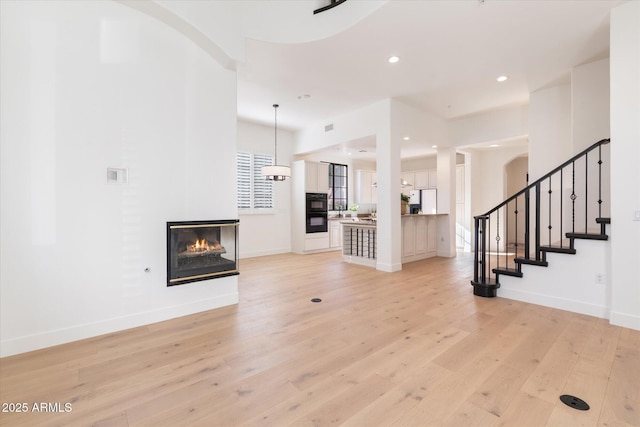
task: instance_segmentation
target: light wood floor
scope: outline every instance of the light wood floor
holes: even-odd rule
[[[401,273],[385,273],[341,262],[339,252],[303,256],[288,254],[243,260],[239,277],[241,303],[233,306],[0,360],[0,399],[3,404],[45,402],[71,403],[71,413],[0,413],[2,426],[76,425],[81,426],[288,426],[563,426],[640,426],[640,332],[609,325],[605,320],[499,298],[487,299],[473,296],[470,284],[472,259],[465,255],[454,259],[434,258],[405,265]],[[576,395],[591,404],[590,411],[578,411],[559,402],[560,394]],[[314,296],[322,299],[321,303],[309,302]]]

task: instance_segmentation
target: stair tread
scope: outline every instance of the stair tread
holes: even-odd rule
[[[548,262],[543,260],[538,260],[526,258],[515,258],[514,260],[516,263],[523,264],[541,266],[547,267],[548,266]]]
[[[576,250],[569,247],[563,246],[542,246],[541,245],[540,250],[544,252],[562,253],[571,254],[576,254]]]
[[[603,224],[611,224],[611,218],[607,217],[598,217],[600,218],[596,218],[596,223]]]
[[[571,238],[594,240],[608,240],[608,235],[599,233],[566,233],[566,237]]]
[[[492,272],[496,274],[500,274],[505,275],[516,277],[521,277],[523,276],[522,272],[515,268],[510,268],[504,267],[502,268],[496,268],[492,269]]]

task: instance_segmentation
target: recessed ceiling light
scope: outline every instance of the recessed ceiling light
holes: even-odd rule
[[[401,59],[397,56],[392,56],[388,58],[388,62],[391,63],[396,63]]]
[[[432,148],[436,148],[439,146],[436,145],[432,145]]]
[[[499,145],[497,144],[492,144],[488,146],[494,148],[496,147],[499,147]]]
[[[508,78],[507,76],[503,75],[501,76],[500,76],[496,79],[498,83],[499,82],[503,82],[507,80]]]
[[[410,140],[410,137],[409,136],[405,136],[403,139],[403,140],[408,141]]]

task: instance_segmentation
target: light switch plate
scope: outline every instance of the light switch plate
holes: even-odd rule
[[[108,184],[126,184],[128,181],[128,170],[125,168],[107,168],[107,176],[106,174]]]

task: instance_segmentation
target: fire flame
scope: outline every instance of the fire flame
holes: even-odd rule
[[[188,246],[188,251],[193,252],[203,252],[211,250],[220,249],[221,245],[217,242],[213,243],[209,243],[206,239],[196,239],[194,243]]]

